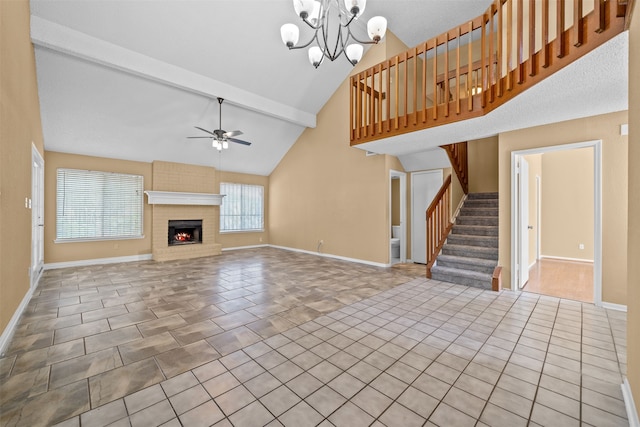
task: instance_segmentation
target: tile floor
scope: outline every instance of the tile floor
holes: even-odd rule
[[[0,363],[0,425],[119,426],[389,426],[588,426],[628,426],[620,385],[626,369],[626,314],[572,301],[528,293],[492,292],[424,279],[416,268],[379,268],[268,248],[227,252],[218,257],[161,263],[145,262],[46,271]]]

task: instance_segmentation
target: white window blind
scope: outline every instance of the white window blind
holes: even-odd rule
[[[231,183],[220,183],[220,193],[226,195],[222,203],[220,211],[220,231],[262,231],[264,227],[264,203],[263,196],[264,190],[263,186]]]
[[[94,171],[67,169],[59,168],[57,172],[56,221],[56,234],[57,240],[92,240],[142,237],[143,227],[143,177],[139,175],[133,175]]]

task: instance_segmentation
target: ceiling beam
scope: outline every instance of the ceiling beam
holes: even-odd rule
[[[316,128],[316,115],[265,98],[247,91],[130,50],[31,14],[31,39],[34,45],[62,53],[107,67],[115,69],[209,98],[223,97],[227,103],[301,126]]]

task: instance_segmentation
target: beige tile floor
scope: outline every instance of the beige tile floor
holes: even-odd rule
[[[121,426],[366,426],[547,426],[605,426],[628,425],[620,387],[626,367],[626,314],[572,301],[526,293],[492,292],[424,279],[419,268],[379,268],[268,248],[227,252],[218,257],[162,263],[144,262],[46,271],[0,363],[0,425]]]

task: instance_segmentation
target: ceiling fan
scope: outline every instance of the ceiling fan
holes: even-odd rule
[[[221,120],[223,98],[217,97],[220,106],[219,111],[219,129],[211,131],[205,129],[197,126],[195,128],[207,133],[211,136],[203,136],[187,137],[191,139],[204,138],[211,138],[213,147],[220,151],[228,148],[228,141],[248,146],[252,143],[245,141],[233,137],[244,134],[238,130],[228,132],[222,129]]]

